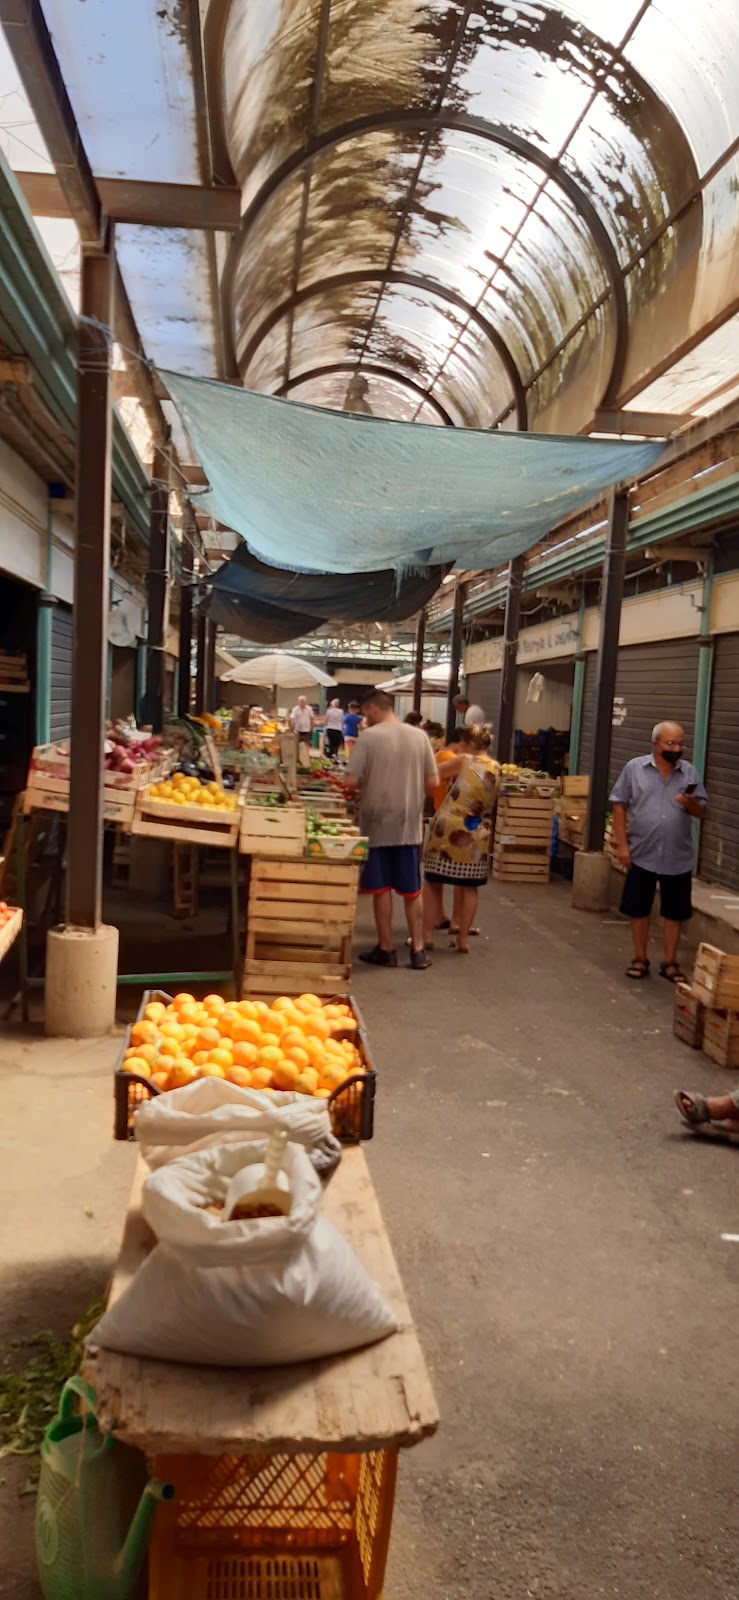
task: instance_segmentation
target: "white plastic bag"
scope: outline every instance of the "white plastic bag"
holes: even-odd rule
[[[148,1100],[139,1107],[134,1118],[134,1132],[146,1164],[153,1170],[177,1157],[224,1144],[242,1143],[250,1138],[265,1139],[276,1129],[285,1129],[290,1141],[305,1146],[317,1173],[324,1178],[334,1171],[341,1158],[341,1146],[333,1134],[326,1101],[293,1092],[263,1093],[257,1090],[240,1088],[223,1079],[207,1077]]]
[[[223,1202],[230,1180],[244,1165],[263,1161],[266,1145],[262,1139],[245,1145],[210,1149],[169,1162],[147,1178],[143,1191],[143,1212],[159,1242],[116,1302],[106,1311],[90,1338],[90,1343],[137,1356],[217,1366],[267,1366],[315,1359],[377,1341],[396,1330],[396,1321],[352,1249],[330,1223],[320,1216],[321,1186],[304,1149],[288,1142],[284,1164],[293,1200],[288,1217],[223,1222],[204,1207]]]

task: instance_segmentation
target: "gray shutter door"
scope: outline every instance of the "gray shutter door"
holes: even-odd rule
[[[50,736],[52,741],[70,738],[72,675],[72,610],[69,606],[57,605],[52,609],[51,630],[51,681],[50,704]]]
[[[609,779],[612,784],[627,761],[635,756],[650,751],[652,726],[659,720],[672,720],[680,723],[685,730],[687,754],[691,753],[693,735],[699,647],[696,638],[657,642],[620,648],[618,655],[614,707],[617,723],[611,730],[611,749]],[[586,661],[579,771],[590,772],[597,669],[597,653],[589,652]]]
[[[482,706],[486,719],[496,727],[499,715],[501,680],[502,675],[501,670],[470,673],[466,679],[466,694],[471,703]]]
[[[706,770],[706,786],[710,803],[706,818],[701,827],[700,875],[710,881],[739,891],[739,633],[717,636],[715,646]]]

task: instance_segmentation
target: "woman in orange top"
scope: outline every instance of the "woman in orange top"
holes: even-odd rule
[[[446,797],[452,783],[461,770],[465,756],[471,754],[472,742],[469,736],[470,730],[463,727],[455,729],[450,744],[436,754],[437,767],[439,771],[440,782],[432,792],[431,799],[434,814],[436,814]],[[457,935],[459,924],[459,897],[455,889],[453,897],[453,912],[451,920],[445,915],[442,896],[442,918],[435,926],[437,931],[449,931],[451,937]],[[471,929],[470,932],[479,933],[479,929]]]

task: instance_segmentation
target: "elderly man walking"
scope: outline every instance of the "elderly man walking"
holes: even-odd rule
[[[691,894],[693,851],[690,820],[704,817],[708,798],[696,768],[683,759],[684,733],[679,724],[660,721],[652,730],[652,753],[628,761],[611,792],[615,840],[619,860],[628,869],[620,909],[630,919],[634,956],[626,975],[636,981],[647,977],[651,966],[647,956],[650,920],[656,887],[659,881],[663,924],[664,957],[659,969],[660,975],[672,983],[684,979],[677,958],[681,927],[692,915]]]

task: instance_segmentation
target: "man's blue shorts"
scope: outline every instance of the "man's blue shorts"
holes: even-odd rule
[[[368,857],[362,869],[360,880],[360,892],[368,894],[378,894],[393,889],[400,897],[411,898],[421,894],[421,844],[375,847],[370,847]]]

